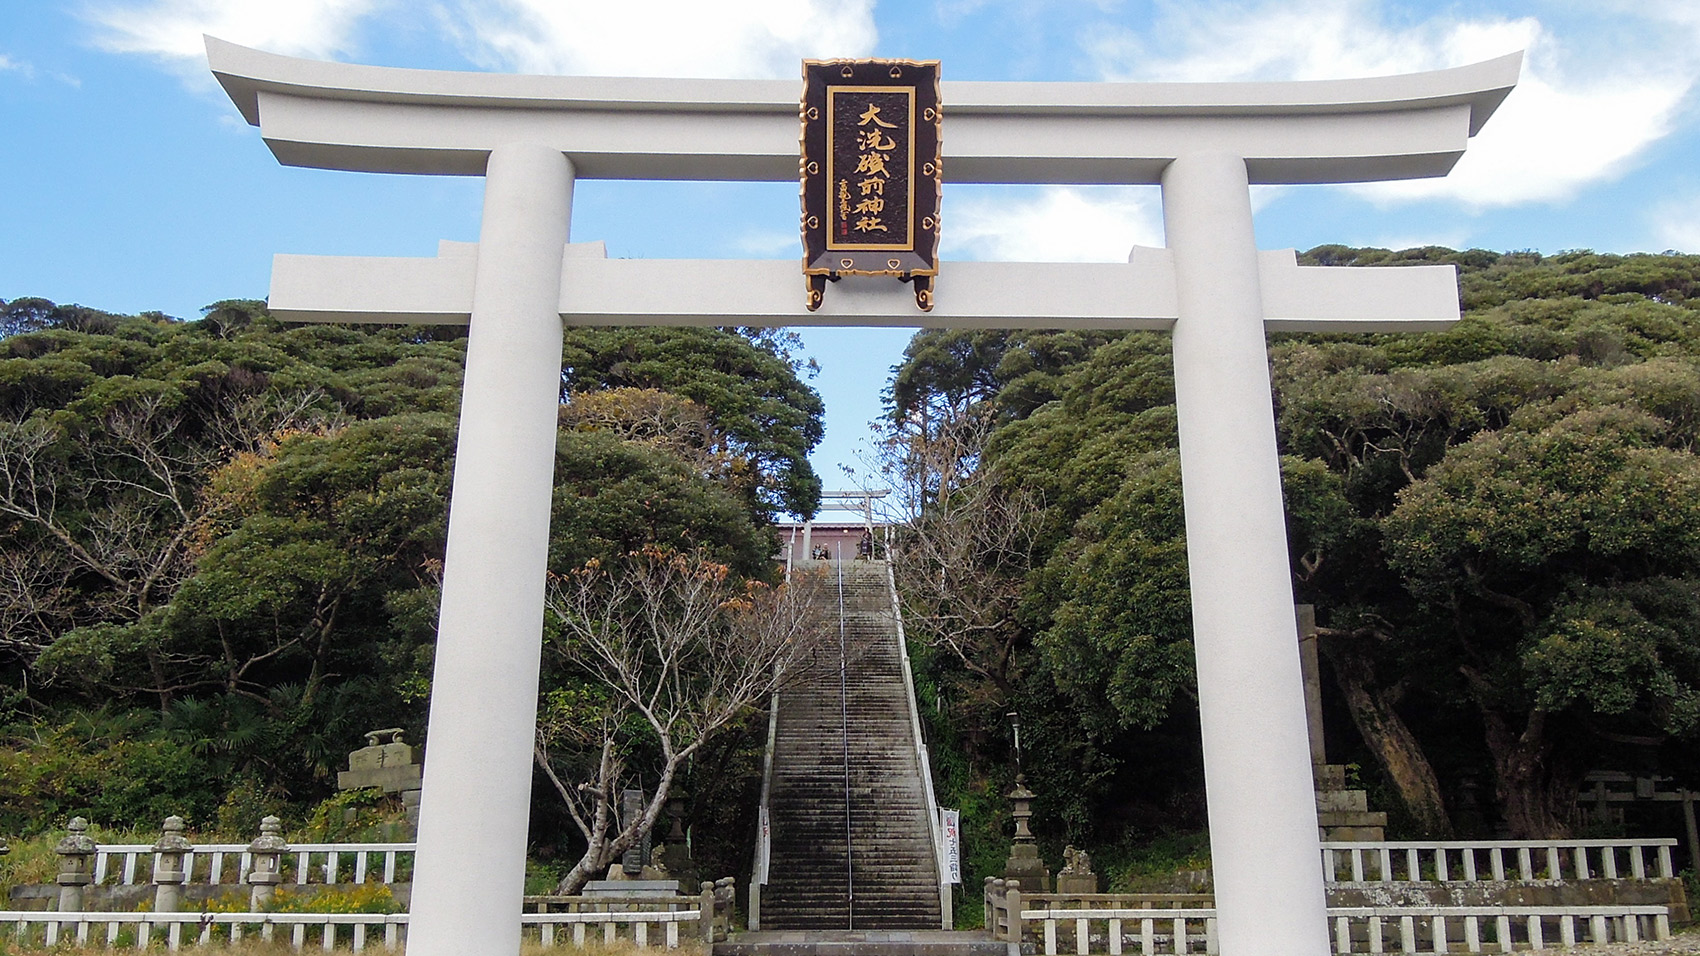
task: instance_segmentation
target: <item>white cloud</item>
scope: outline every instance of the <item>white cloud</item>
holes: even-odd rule
[[[352,52],[354,28],[387,0],[150,0],[146,2],[106,3],[92,7],[85,16],[97,27],[95,45],[112,52],[149,55],[181,68],[203,69],[204,62],[203,34],[281,54],[326,59]]]
[[[1537,18],[1443,17],[1394,25],[1378,0],[1312,0],[1304,5],[1276,2],[1250,5],[1168,3],[1150,33],[1103,32],[1085,44],[1106,78],[1183,81],[1340,78],[1413,72],[1471,63],[1521,49],[1529,51],[1521,83],[1445,179],[1355,187],[1360,193],[1382,201],[1443,197],[1482,207],[1564,199],[1588,183],[1617,176],[1647,147],[1670,132],[1677,110],[1700,74],[1700,61],[1685,38],[1654,29],[1638,35],[1634,47],[1615,49],[1584,41],[1561,43]],[[1669,25],[1679,20],[1649,11]]]
[[[949,258],[1004,261],[1125,261],[1133,245],[1163,246],[1160,200],[1155,187],[1075,187],[1049,186],[1031,190],[977,188],[965,194],[948,188],[943,209],[943,254]]]
[[[41,71],[32,63],[0,53],[0,73],[9,73],[29,83],[33,83],[43,76],[72,87],[80,87],[81,81],[75,76],[56,71]]]
[[[1430,234],[1411,233],[1385,234],[1360,241],[1346,241],[1346,245],[1380,248],[1396,251],[1431,246],[1440,246],[1453,249],[1466,248],[1469,244],[1468,234],[1460,230],[1449,230]]]
[[[1155,25],[1145,33],[1103,30],[1085,44],[1106,79],[1194,82],[1278,79],[1311,79],[1404,73],[1433,67],[1434,28],[1429,24],[1398,34],[1370,22],[1373,15],[1368,0],[1316,0],[1302,5],[1272,2],[1262,6],[1228,3],[1164,3]]]
[[[712,77],[796,77],[803,57],[866,56],[873,50],[877,37],[873,19],[873,0],[747,0],[716,3],[664,0],[456,0],[438,13],[470,59],[484,67],[530,73]]]
[[[1641,152],[1671,131],[1674,115],[1687,91],[1688,80],[1679,84],[1663,79],[1618,78],[1587,89],[1558,87],[1531,71],[1472,143],[1451,174],[1443,179],[1413,180],[1353,187],[1362,194],[1380,201],[1451,197],[1478,208],[1567,199],[1589,183],[1612,179],[1626,171]]]
[[[1700,253],[1700,195],[1693,195],[1667,203],[1653,212],[1655,232],[1662,247],[1689,253]]]

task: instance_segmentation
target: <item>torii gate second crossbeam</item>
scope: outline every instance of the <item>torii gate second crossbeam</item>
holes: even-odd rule
[[[1167,248],[1134,250],[1127,264],[945,263],[930,314],[919,315],[895,280],[845,279],[818,313],[804,309],[796,262],[607,261],[597,245],[567,244],[574,178],[794,181],[797,169],[797,83],[520,76],[375,68],[274,56],[207,38],[211,70],[283,164],[363,171],[485,176],[480,242],[445,245],[437,259],[362,259],[279,256],[274,269],[271,309],[287,320],[471,323],[436,656],[409,941],[410,956],[517,953],[563,324],[836,325],[1171,328],[1220,951],[1227,956],[1323,956],[1329,947],[1264,330],[1398,331],[1442,327],[1459,317],[1455,273],[1450,267],[1349,270],[1298,268],[1291,252],[1259,254],[1254,242],[1248,184],[1376,181],[1445,175],[1518,78],[1520,54],[1446,71],[1345,81],[1213,84],[943,83],[945,174],[949,182],[1161,184]]]

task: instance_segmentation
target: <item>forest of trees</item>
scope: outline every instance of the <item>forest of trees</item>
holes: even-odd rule
[[[79,813],[106,827],[153,827],[171,812],[206,830],[247,831],[264,811],[299,822],[334,791],[335,772],[368,729],[398,725],[423,742],[464,337],[457,330],[282,325],[256,301],[220,301],[191,323],[20,299],[0,304],[0,834],[47,833]],[[1305,254],[1310,265],[1457,264],[1466,318],[1450,331],[1417,335],[1272,335],[1270,348],[1297,598],[1318,608],[1332,755],[1358,771],[1401,835],[1575,833],[1574,796],[1583,773],[1598,768],[1655,772],[1700,785],[1700,256],[1327,248]],[[899,564],[943,801],[963,808],[974,879],[1005,853],[1001,796],[1014,776],[1007,712],[1019,711],[1041,836],[1107,852],[1204,826],[1169,343],[1161,333],[922,331],[888,383],[883,466],[915,524]],[[774,516],[813,513],[821,487],[806,458],[821,436],[823,410],[795,341],[782,334],[700,329],[567,329],[550,569],[563,576],[639,553],[691,554],[740,580],[773,581]],[[680,766],[700,854],[717,870],[745,867],[765,719],[751,707]],[[543,717],[557,732],[596,709],[608,691],[561,649],[559,621],[546,636]],[[539,857],[576,860],[584,845],[559,790],[538,774],[532,836]],[[653,781],[664,756],[639,727],[621,760]],[[573,774],[572,733],[559,733],[549,759]]]
[[[424,727],[465,338],[459,329],[283,327],[256,302],[218,302],[197,322],[113,315],[21,298],[4,305],[0,355],[0,789],[0,833],[25,834],[59,828],[74,813],[107,827],[152,827],[173,812],[197,826],[244,833],[268,810],[298,822],[334,791],[335,774],[369,729],[396,726],[430,746]],[[821,436],[822,405],[781,336],[713,330],[570,330],[566,336],[550,568],[560,574],[650,548],[670,549],[756,580],[773,578],[777,511],[813,512],[821,489],[806,456]],[[738,811],[746,774],[713,772],[750,749],[744,733],[728,734],[724,746],[695,754],[703,804]],[[601,695],[590,675],[553,642],[545,660],[545,716]],[[540,846],[570,843],[567,806],[542,782],[535,815]],[[554,752],[569,763],[577,755],[563,742]]]
[[[1327,266],[1456,263],[1466,318],[1447,332],[1405,335],[1271,335],[1270,352],[1297,600],[1318,608],[1333,759],[1355,764],[1399,834],[1561,836],[1580,827],[1574,801],[1583,774],[1596,768],[1660,774],[1695,787],[1700,706],[1700,256],[1361,250],[1328,246],[1309,251],[1304,261]],[[941,553],[910,576],[912,635],[928,638],[945,714],[938,728],[966,752],[973,778],[1007,779],[1007,710],[1021,713],[1027,769],[1049,827],[1079,845],[1112,845],[1203,822],[1188,590],[1168,337],[1154,333],[928,331],[914,337],[888,391],[887,474],[920,501],[921,537],[932,509],[957,538],[974,514],[993,525],[978,532],[987,563]],[[996,606],[980,639],[963,643],[962,615]],[[1027,501],[1025,508],[982,509],[978,501]],[[1032,545],[1013,558],[1001,543],[1014,537]],[[954,798],[972,804],[975,788],[963,783]]]

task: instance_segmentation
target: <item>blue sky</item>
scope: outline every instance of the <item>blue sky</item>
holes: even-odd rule
[[[1442,68],[1527,49],[1523,81],[1447,180],[1372,186],[1257,189],[1258,241],[1265,249],[1336,242],[1397,248],[1428,243],[1506,249],[1700,252],[1700,4],[1692,0],[1572,0],[1455,4],[1377,0],[1197,2],[1134,0],[750,0],[718,3],[648,0],[9,0],[0,5],[0,209],[0,299],[32,295],[120,312],[154,310],[189,318],[215,299],[265,296],[272,253],[433,256],[438,238],[475,240],[482,186],[474,179],[366,175],[279,167],[206,73],[201,33],[289,55],[422,68],[597,74],[794,77],[803,56],[865,55],[941,59],[947,80],[1224,80],[1350,77]],[[576,193],[573,238],[605,240],[615,257],[795,257],[796,187],[784,184],[581,183]],[[945,258],[1120,261],[1132,244],[1161,245],[1160,209],[1154,188],[945,187]],[[828,407],[828,438],[814,458],[829,487],[844,485],[838,464],[853,463],[887,375],[909,336],[904,331],[822,330],[805,333]]]

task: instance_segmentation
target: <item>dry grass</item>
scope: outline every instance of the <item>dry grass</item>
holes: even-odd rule
[[[11,852],[0,856],[0,909],[8,908],[10,888],[18,885],[54,882],[59,864],[54,848],[67,833],[63,830],[55,830],[28,837],[11,837],[8,841]],[[160,836],[157,830],[116,829],[97,826],[89,827],[88,836],[102,844],[151,844]]]
[[[223,941],[210,944],[203,951],[209,954],[231,954],[235,956],[299,956],[310,951],[322,952],[316,943],[299,951],[292,949],[287,940],[275,940],[269,943],[258,939],[245,939],[233,946]],[[116,954],[137,951],[128,947],[96,945],[84,947],[63,943],[50,947],[38,945],[20,946],[8,939],[0,938],[0,956],[11,956],[15,954],[29,954],[33,956],[80,956],[100,952]],[[192,942],[185,942],[179,951],[188,953],[202,950]],[[162,942],[156,939],[150,947],[151,951],[165,951]],[[380,945],[371,950],[374,954],[385,952]],[[345,952],[347,947],[338,947]]]
[[[581,953],[585,956],[657,956],[664,953],[679,956],[708,956],[709,948],[699,939],[686,940],[681,938],[678,948],[671,950],[656,947],[640,948],[630,941],[620,940],[610,945],[605,945],[599,941],[588,941],[582,950],[573,948],[570,943],[548,947],[529,941],[522,945],[521,956],[574,956]]]
[[[520,956],[673,956],[708,956],[709,950],[699,939],[682,940],[678,948],[673,950],[657,947],[640,948],[625,939],[606,946],[600,941],[588,941],[585,947],[577,949],[568,943],[547,947],[533,941],[522,943]],[[293,950],[286,938],[268,942],[255,938],[246,938],[233,945],[223,941],[213,942],[203,949],[186,940],[179,952],[188,954],[203,952],[210,956],[304,956],[324,952],[311,935],[308,944],[300,950]],[[80,947],[64,944],[51,947],[15,945],[10,939],[0,936],[0,956],[27,954],[31,956],[80,956],[95,952],[123,953],[135,951],[124,947],[110,948],[102,946]],[[365,952],[378,956],[388,954],[380,942],[369,942]],[[352,952],[347,945],[339,945],[333,952],[342,953]],[[151,950],[160,951],[164,948],[157,940]],[[397,951],[397,956],[404,956],[404,951]]]

